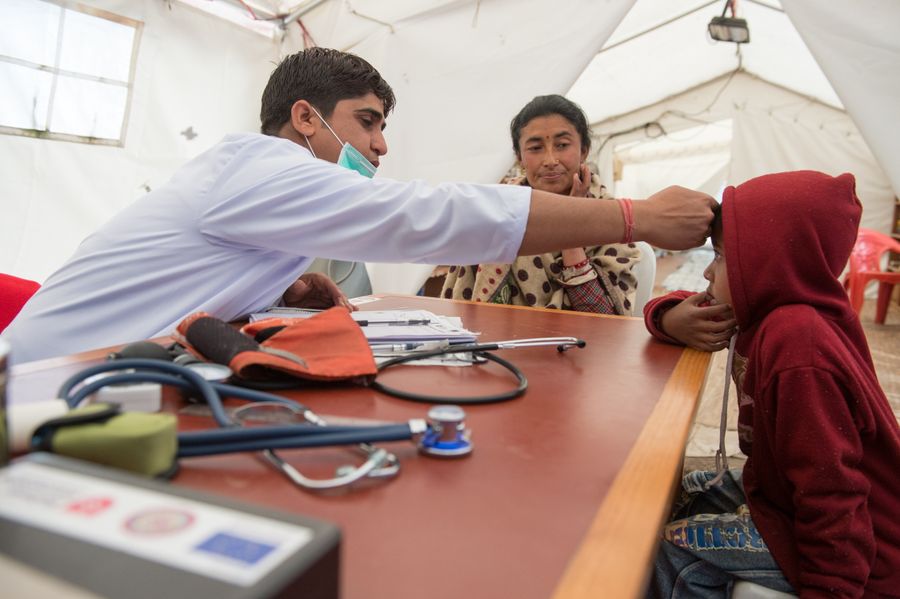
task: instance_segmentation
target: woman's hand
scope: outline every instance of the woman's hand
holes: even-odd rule
[[[588,197],[590,192],[591,174],[589,167],[583,163],[579,167],[578,171],[573,176],[573,183],[569,195],[573,197]],[[583,248],[579,248],[563,249],[562,252],[563,266],[571,266],[582,262],[588,258]]]
[[[581,263],[587,259],[586,251],[582,248],[573,248],[571,249],[565,249],[561,251],[564,267],[573,266]]]
[[[719,304],[713,299],[708,307],[699,305],[709,299],[706,293],[698,293],[685,299],[665,312],[660,323],[663,332],[684,344],[697,350],[714,352],[725,348],[735,331],[737,324],[731,306],[726,304]]]
[[[323,309],[335,306],[342,306],[353,312],[358,308],[351,304],[346,296],[334,282],[327,275],[320,273],[305,273],[283,293],[283,300],[287,306],[298,308]]]
[[[569,195],[575,197],[588,197],[590,192],[591,174],[589,167],[583,162],[579,167],[578,171],[573,176],[573,183]]]

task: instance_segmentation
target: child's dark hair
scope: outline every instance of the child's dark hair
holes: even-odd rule
[[[510,126],[513,147],[516,157],[520,157],[520,145],[519,140],[523,128],[532,120],[539,117],[553,115],[560,115],[573,125],[581,138],[581,149],[585,151],[589,150],[591,144],[590,131],[585,114],[577,104],[560,95],[545,95],[536,97],[524,106],[512,120]]]
[[[325,118],[330,116],[338,101],[350,98],[357,98],[373,92],[383,103],[385,117],[395,105],[395,97],[391,88],[374,67],[360,57],[333,49],[313,47],[288,56],[273,71],[262,95],[260,116],[262,133],[274,136],[291,117],[291,108],[297,100],[304,99],[317,108]]]
[[[714,215],[710,225],[711,239],[720,238],[722,231],[722,211],[721,204],[717,203],[713,210]]]

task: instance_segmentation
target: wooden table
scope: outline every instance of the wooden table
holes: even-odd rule
[[[426,309],[438,314],[461,316],[467,328],[482,332],[481,341],[550,336],[576,336],[586,340],[588,346],[559,354],[552,346],[501,351],[527,375],[530,387],[524,397],[504,403],[466,407],[475,447],[473,454],[463,459],[437,459],[419,455],[410,443],[386,444],[401,459],[402,471],[398,478],[340,494],[316,495],[298,490],[255,455],[242,454],[185,460],[173,483],[336,522],[343,530],[342,589],[345,598],[514,598],[640,597],[680,470],[683,452],[709,362],[709,355],[656,342],[648,335],[641,320],[403,296],[386,296],[362,309]],[[385,421],[423,417],[429,406],[385,396],[370,389],[340,385],[289,393],[322,414]],[[460,368],[400,366],[379,375],[388,384],[416,391],[478,394],[509,389],[515,381],[496,365]],[[65,377],[107,354],[104,350],[20,365],[12,369],[10,401],[19,403],[48,397]],[[338,465],[359,460],[345,448],[285,451],[291,463],[310,476],[330,476]],[[184,430],[213,425],[209,419],[181,414],[179,421]]]

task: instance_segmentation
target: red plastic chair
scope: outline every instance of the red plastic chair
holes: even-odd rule
[[[888,250],[900,254],[900,242],[885,234],[872,230],[860,228],[849,262],[849,272],[843,283],[849,294],[852,308],[859,314],[864,301],[864,291],[869,282],[875,281],[879,282],[875,322],[879,324],[884,323],[894,285],[900,283],[900,272],[890,272],[881,270],[881,258]]]
[[[39,288],[39,283],[33,281],[4,274],[0,274],[0,332],[2,332],[16,316],[24,305]]]

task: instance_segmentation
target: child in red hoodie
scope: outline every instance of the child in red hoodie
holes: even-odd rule
[[[716,256],[703,275],[711,282],[706,293],[686,300],[696,312],[709,299],[724,327],[703,341],[718,346],[730,330],[728,306],[732,308],[737,330],[731,340],[729,366],[738,391],[740,448],[748,457],[742,472],[722,470],[718,473],[696,472],[686,475],[672,521],[666,526],[648,594],[653,597],[729,597],[734,581],[742,578],[805,598],[900,597],[900,427],[878,383],[862,327],[838,278],[854,245],[861,211],[852,174],[835,178],[818,172],[802,171],[763,176],[725,190],[720,215],[712,230]],[[679,340],[661,329],[661,311],[678,299],[669,297],[646,307],[645,318],[652,335],[670,342]]]

